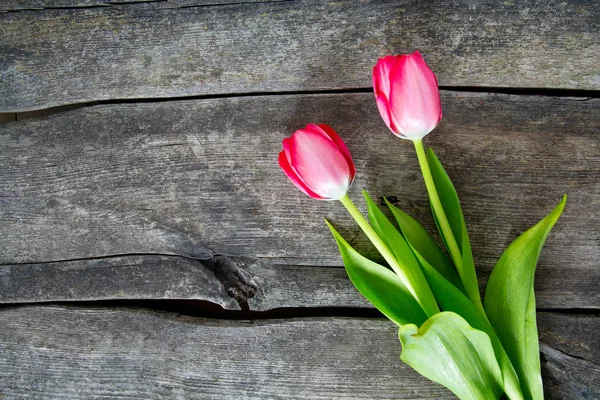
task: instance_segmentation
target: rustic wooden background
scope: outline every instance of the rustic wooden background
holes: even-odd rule
[[[411,143],[393,138],[379,117],[370,85],[371,68],[379,56],[421,50],[442,86],[443,122],[425,141],[436,150],[456,184],[469,227],[482,290],[497,257],[514,238],[545,215],[566,192],[569,198],[566,210],[548,240],[537,269],[536,288],[544,381],[547,399],[600,399],[600,2],[594,0],[322,1],[300,0],[7,0],[0,2],[0,376],[0,399],[268,399],[398,399],[453,398],[449,391],[422,378],[399,360],[400,347],[394,326],[371,308],[350,285],[323,217],[329,218],[358,249],[376,256],[339,204],[311,200],[290,184],[275,162],[283,138],[309,122],[329,123],[342,135],[354,156],[359,174],[350,194],[359,204],[363,186],[376,198],[387,196],[434,231],[426,196]]]

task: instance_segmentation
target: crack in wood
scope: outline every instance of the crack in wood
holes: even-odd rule
[[[344,94],[371,93],[372,87],[357,87],[353,88],[316,90],[292,91],[246,92],[199,95],[144,98],[110,99],[79,103],[73,103],[21,112],[0,112],[0,122],[13,122],[12,116],[16,114],[18,121],[39,117],[45,117],[60,113],[64,113],[81,108],[115,104],[128,104],[187,101],[192,100],[213,100],[233,98],[281,96]],[[588,90],[533,88],[521,88],[485,87],[475,86],[471,87],[457,86],[440,86],[440,90],[447,92],[462,93],[503,94],[525,96],[539,96],[554,97],[574,101],[589,101],[600,97],[600,91]],[[291,0],[279,0],[283,1],[293,1]],[[391,196],[392,200],[396,196]]]
[[[600,363],[591,360],[584,357],[579,356],[575,355],[543,342],[540,342],[540,350],[543,355],[544,351],[546,354],[548,348],[563,355],[563,356],[571,358],[577,360],[587,362],[596,366],[600,368]]]
[[[146,296],[163,296],[169,300],[174,294],[189,291],[188,295],[222,307],[232,307],[226,296],[234,300],[241,309],[249,310],[247,302],[257,294],[260,285],[254,275],[246,269],[243,260],[239,259],[234,260],[224,255],[214,255],[210,249],[203,249],[212,253],[210,257],[200,258],[182,255],[150,253],[124,254],[65,260],[0,264],[0,303],[13,304],[22,304],[57,301],[82,300],[82,293],[93,293],[89,301],[108,301],[123,297],[123,291],[137,293],[138,299],[149,298]],[[152,279],[138,280],[141,272],[152,275]],[[160,282],[165,278],[172,283],[166,284]],[[54,282],[56,274],[60,274],[60,279]],[[182,282],[174,280],[178,275]],[[27,285],[18,284],[27,281]],[[179,288],[183,283],[186,288]]]
[[[153,6],[153,9],[160,10],[166,10],[209,7],[242,5],[249,4],[258,4],[296,1],[294,0],[266,0],[227,2],[206,2],[198,1],[148,0],[123,0],[121,1],[99,1],[95,4],[78,4],[75,2],[69,5],[41,5],[38,6],[34,4],[30,6],[21,3],[11,8],[7,5],[0,6],[0,13],[28,12],[35,11],[60,10],[79,10],[103,8],[106,9],[119,6]]]
[[[216,255],[210,260],[202,261],[202,263],[212,269],[216,277],[223,286],[228,295],[236,300],[242,309],[248,309],[247,301],[256,295],[258,288],[258,284],[251,273],[241,267],[229,257],[222,255]]]

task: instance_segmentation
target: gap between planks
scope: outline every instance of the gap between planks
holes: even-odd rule
[[[340,94],[367,93],[372,92],[372,88],[368,87],[322,90],[302,91],[286,91],[234,93],[175,97],[155,98],[115,99],[64,105],[31,111],[12,113],[0,113],[0,124],[10,122],[48,116],[82,108],[108,104],[123,104],[181,101],[190,100],[205,100],[244,97],[313,95],[318,94]],[[582,101],[595,98],[600,98],[600,91],[588,90],[564,89],[530,88],[470,87],[455,86],[451,87],[440,86],[440,90],[451,92],[458,92],[536,96],[559,97],[576,99]]]
[[[312,318],[330,318],[339,317],[369,319],[385,319],[384,315],[374,308],[341,306],[301,307],[280,307],[262,311],[252,310],[245,307],[240,310],[225,309],[216,303],[204,300],[172,299],[140,300],[132,299],[124,299],[120,300],[70,301],[10,303],[0,304],[0,310],[40,306],[75,307],[97,309],[103,308],[122,309],[138,309],[197,318],[228,320],[266,320]],[[537,308],[537,314],[552,314],[568,316],[581,316],[600,317],[600,309],[579,309]]]

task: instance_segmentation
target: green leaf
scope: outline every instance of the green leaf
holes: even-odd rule
[[[370,223],[373,229],[379,237],[394,254],[397,261],[401,268],[397,273],[407,284],[406,286],[414,290],[413,294],[427,315],[433,315],[440,311],[423,273],[420,265],[412,250],[403,237],[369,196],[367,192],[363,190],[363,194],[367,204]]]
[[[566,194],[559,204],[542,220],[512,242],[504,252],[498,261],[489,279],[486,291],[484,304],[487,314],[514,366],[520,379],[525,399],[543,399],[543,391],[540,368],[540,361],[538,337],[536,323],[534,287],[534,275],[537,262],[546,238],[563,211],[566,201]]]
[[[459,248],[461,255],[462,269],[461,280],[469,298],[476,303],[481,303],[481,300],[473,258],[467,229],[457,193],[450,179],[439,160],[431,148],[427,149],[427,159],[434,183],[455,240]],[[432,206],[432,208],[435,220],[445,245],[448,247],[449,238],[446,238],[442,230],[439,228],[438,217]]]
[[[454,267],[442,250],[429,235],[419,222],[403,211],[391,204],[385,199],[387,205],[395,218],[406,241],[411,245],[417,259],[421,258],[443,275],[445,279],[464,292],[464,288]]]
[[[487,334],[470,326],[461,316],[452,312],[443,312],[429,318],[420,328],[412,324],[403,326],[399,329],[399,337],[402,344],[401,359],[415,370],[429,379],[445,386],[461,399],[466,400],[498,399],[502,393],[502,373],[496,360],[490,339]]]
[[[358,253],[349,245],[330,223],[326,221],[337,243],[348,275],[351,281],[360,293],[388,318],[400,326],[406,324],[416,324],[420,326],[427,318],[426,314],[398,276],[385,267],[369,260]]]
[[[422,263],[423,271],[428,282],[441,309],[445,311],[450,311],[460,315],[474,328],[485,332],[490,338],[495,355],[502,372],[503,382],[503,389],[511,400],[522,400],[523,396],[520,389],[519,381],[514,368],[507,354],[495,332],[485,315],[467,298],[465,294],[452,284],[425,260],[423,258]]]

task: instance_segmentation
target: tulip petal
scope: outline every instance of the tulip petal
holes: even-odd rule
[[[426,64],[418,51],[408,56],[400,57],[390,72],[390,82],[391,86],[389,100],[393,122],[397,123],[397,127],[403,135],[412,139],[420,139],[436,127],[441,118],[441,104],[436,77]]]
[[[390,95],[390,72],[398,60],[398,57],[390,56],[385,56],[387,57],[380,58],[377,63],[373,69],[373,84],[375,95],[383,94],[388,99]]]
[[[291,142],[291,138],[285,138],[284,140],[283,138],[282,145],[288,162],[291,166],[290,152]]]
[[[407,138],[403,137],[398,129],[396,124],[393,119],[393,115],[390,112],[389,106],[387,98],[384,95],[380,94],[376,97],[376,102],[381,116],[385,123],[392,132],[396,135],[402,138]]]
[[[345,157],[335,143],[321,132],[315,132],[310,129],[302,129],[295,132],[292,137],[292,144],[290,149],[291,165],[311,190],[324,198],[331,199],[339,199],[345,195],[350,185],[350,169]]]
[[[297,174],[291,165],[289,161],[289,154],[286,150],[279,152],[278,162],[280,166],[286,175],[294,185],[310,197],[317,199],[323,199],[323,197],[313,192],[302,180]],[[290,139],[288,138],[284,139],[284,143]],[[285,149],[285,143],[283,148]]]
[[[329,126],[325,124],[319,124],[318,127],[327,135],[331,138],[345,157],[349,167],[350,171],[350,179],[352,182],[356,173],[356,169],[349,151],[345,143],[333,129]]]

